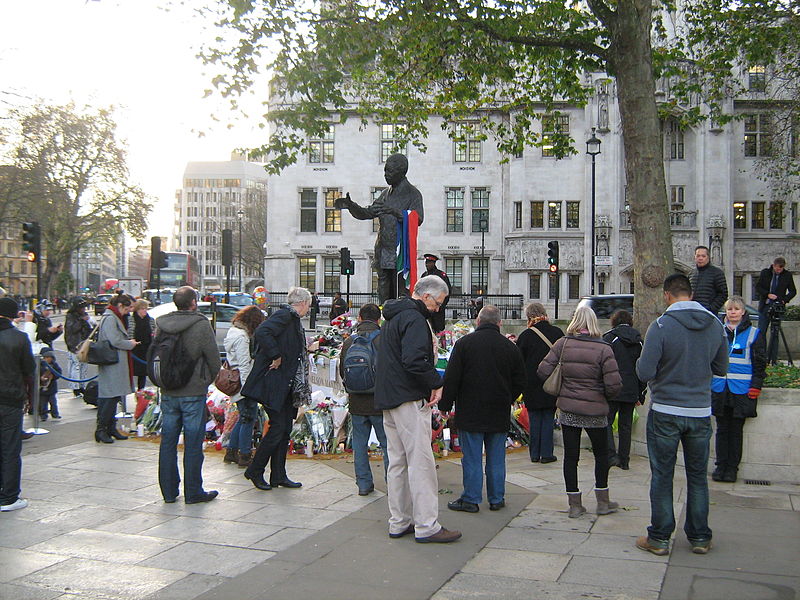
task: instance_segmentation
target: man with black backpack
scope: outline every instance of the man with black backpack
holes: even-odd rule
[[[360,496],[366,496],[374,490],[373,478],[369,461],[369,441],[371,429],[374,428],[383,454],[384,480],[388,466],[387,444],[383,424],[383,413],[374,406],[375,371],[377,352],[380,341],[380,326],[381,310],[376,304],[369,303],[362,306],[357,317],[358,323],[352,335],[344,341],[339,359],[339,371],[349,397],[349,409],[353,430],[353,451],[356,480]]]
[[[202,485],[203,444],[205,437],[205,405],[209,383],[214,381],[221,365],[214,333],[207,318],[197,311],[197,293],[192,287],[185,286],[178,289],[172,297],[177,309],[156,319],[156,334],[148,353],[148,373],[152,381],[161,388],[161,407],[163,418],[159,459],[159,483],[165,503],[173,503],[178,495],[180,479],[177,463],[177,446],[180,433],[184,431],[184,492],[186,505],[211,501],[218,495],[217,491],[204,491]]]

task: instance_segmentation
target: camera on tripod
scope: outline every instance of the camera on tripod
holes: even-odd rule
[[[768,307],[767,313],[768,321],[771,323],[780,323],[786,311],[786,307],[784,303],[779,301],[773,301]]]

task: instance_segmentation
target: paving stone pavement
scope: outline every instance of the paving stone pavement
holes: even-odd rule
[[[290,475],[305,485],[299,490],[256,491],[236,466],[222,464],[222,453],[207,453],[204,468],[205,488],[220,490],[219,499],[203,505],[163,504],[156,480],[158,445],[134,440],[103,445],[90,441],[95,411],[64,392],[59,395],[64,419],[44,424],[52,433],[23,443],[23,496],[31,500],[28,509],[0,514],[0,599],[167,600],[288,597],[435,599],[492,598],[590,599],[799,600],[800,580],[796,566],[800,548],[800,485],[776,484],[768,487],[711,482],[711,522],[715,548],[706,556],[692,555],[681,530],[686,488],[680,468],[676,473],[674,504],[679,525],[670,556],[658,557],[634,548],[635,537],[644,533],[649,520],[647,459],[635,457],[628,472],[613,468],[610,477],[611,496],[624,507],[616,515],[594,516],[594,498],[583,496],[589,513],[577,519],[567,519],[560,460],[548,465],[530,463],[524,450],[508,454],[507,508],[491,513],[485,503],[478,514],[453,513],[444,506],[461,491],[458,459],[439,460],[441,522],[464,533],[462,540],[451,545],[419,545],[410,538],[388,540],[386,526],[387,510],[379,462],[374,463],[377,491],[369,497],[358,497],[348,460],[289,460]],[[580,470],[582,490],[591,492],[592,464],[590,452],[584,450]]]

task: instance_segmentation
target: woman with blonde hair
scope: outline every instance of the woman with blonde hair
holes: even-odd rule
[[[569,518],[577,518],[585,512],[578,483],[577,468],[580,452],[580,441],[582,429],[586,431],[590,439],[595,460],[595,489],[598,516],[617,511],[618,504],[610,501],[608,486],[608,446],[606,428],[608,424],[608,400],[615,397],[621,389],[622,383],[613,351],[610,345],[602,340],[596,316],[590,307],[578,307],[567,329],[566,336],[557,341],[537,369],[537,375],[543,381],[547,379],[559,363],[561,364],[561,384],[556,403],[559,409],[564,448],[563,472],[569,501]]]
[[[148,350],[155,332],[155,320],[147,313],[151,303],[144,299],[138,299],[133,303],[132,312],[133,318],[128,320],[128,335],[130,339],[138,341],[139,345],[132,350],[133,360],[133,372],[137,379],[137,391],[145,387],[147,376],[147,358]]]
[[[729,358],[728,373],[723,377],[714,376],[712,380],[712,413],[716,419],[716,467],[712,474],[713,481],[733,483],[737,481],[738,467],[742,456],[743,428],[746,418],[757,417],[757,402],[766,373],[767,358],[765,337],[758,327],[753,326],[746,311],[744,300],[739,296],[731,296],[723,306],[725,310],[724,331],[728,340]]]

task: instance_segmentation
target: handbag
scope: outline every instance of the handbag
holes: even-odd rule
[[[557,396],[559,395],[562,382],[562,376],[561,372],[562,368],[562,360],[564,349],[567,344],[566,340],[562,346],[557,365],[544,382],[542,388],[544,392],[553,396]]]
[[[77,358],[81,362],[99,366],[115,364],[119,361],[117,349],[107,340],[97,341],[102,321],[93,329],[88,338],[81,343],[76,354]]]
[[[226,360],[220,369],[214,381],[215,387],[224,394],[228,396],[232,396],[239,392],[242,386],[240,372],[238,368],[231,368],[227,360]]]

